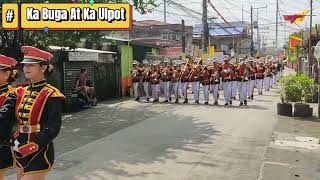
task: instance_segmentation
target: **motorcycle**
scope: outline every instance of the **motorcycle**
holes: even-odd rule
[[[72,106],[75,111],[79,111],[81,109],[89,108],[91,106],[97,106],[97,99],[94,95],[93,97],[93,101],[89,102],[83,91],[81,91],[81,89],[74,88],[72,91],[71,99],[70,99]]]

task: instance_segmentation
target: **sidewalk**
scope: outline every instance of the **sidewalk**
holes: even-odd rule
[[[278,122],[273,133],[272,139],[266,151],[262,165],[259,180],[291,180],[295,179],[312,180],[316,180],[320,179],[320,163],[319,159],[320,155],[320,146],[319,142],[320,132],[320,121],[317,116],[317,104],[311,104],[314,110],[314,117],[308,118],[299,118],[278,116]]]

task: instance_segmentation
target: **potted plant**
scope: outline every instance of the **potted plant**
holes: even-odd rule
[[[291,99],[294,93],[293,92],[290,87],[291,86],[292,86],[294,76],[293,75],[290,75],[286,76],[282,76],[280,80],[280,93],[281,103],[277,103],[277,111],[278,115],[287,116],[292,116],[292,105],[293,104],[289,103],[289,99]]]
[[[313,79],[303,74],[301,74],[295,77],[295,78],[298,84],[300,84],[300,86],[302,90],[300,102],[294,104],[294,116],[299,117],[307,117],[312,116],[313,112],[313,109],[309,107],[311,106],[308,104],[302,102],[307,102],[307,97],[312,97],[313,93],[313,90],[315,86],[314,81]]]

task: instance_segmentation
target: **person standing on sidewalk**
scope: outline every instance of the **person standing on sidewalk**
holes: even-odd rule
[[[61,119],[61,109],[62,103],[65,97],[58,89],[46,82],[45,77],[51,73],[52,67],[48,62],[54,57],[51,53],[29,46],[23,46],[21,49],[24,54],[24,58],[21,63],[24,65],[23,70],[26,78],[30,81],[30,85],[26,87],[16,89],[17,100],[16,101],[16,117],[18,125],[13,138],[13,147],[16,163],[18,170],[18,177],[22,180],[45,180],[47,175],[50,171],[54,162],[54,148],[53,141],[57,136],[59,134],[62,120]]]
[[[0,115],[0,180],[4,180],[6,174],[9,169],[14,167],[14,158],[10,143],[10,139],[12,135],[12,127],[16,124],[15,115],[14,108],[15,110],[15,105],[16,97],[14,92],[14,88],[9,85],[15,80],[16,76],[16,72],[14,69],[18,62],[14,59],[0,54],[0,108],[1,106]]]

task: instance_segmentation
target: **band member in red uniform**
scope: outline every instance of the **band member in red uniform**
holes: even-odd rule
[[[140,67],[138,67],[138,62],[134,60],[133,64],[133,68],[131,73],[133,85],[134,91],[135,101],[139,101],[140,100],[139,91],[139,84],[141,76],[142,71]]]
[[[264,74],[265,69],[262,61],[260,61],[258,66],[257,67],[256,77],[258,92],[259,95],[262,95],[263,86]]]
[[[168,61],[164,61],[165,65],[162,70],[161,73],[161,77],[163,88],[163,89],[165,100],[164,102],[169,102],[169,97],[170,93],[169,93],[171,81],[171,75],[170,68],[167,63],[168,63]]]
[[[184,104],[188,103],[188,97],[187,88],[189,81],[189,71],[190,73],[188,66],[190,64],[186,64],[185,66],[184,64],[181,70],[181,81],[180,86],[182,95],[184,98],[184,102],[183,102]]]
[[[65,96],[56,88],[46,82],[45,77],[50,74],[52,68],[49,62],[53,57],[51,53],[29,46],[23,46],[21,49],[24,54],[24,59],[21,63],[24,65],[23,69],[25,76],[30,82],[29,86],[22,88],[17,88],[16,91],[17,98],[15,112],[18,125],[13,138],[14,145],[13,148],[16,161],[16,165],[18,169],[18,177],[22,180],[44,180],[51,169],[54,162],[54,152],[53,139],[55,139],[60,132],[61,122],[61,107]]]
[[[209,99],[209,95],[210,79],[210,74],[207,66],[205,66],[204,69],[200,75],[200,79],[201,83],[203,86],[203,90],[205,102],[205,105],[208,105]]]
[[[242,60],[236,70],[237,76],[238,74],[239,88],[240,102],[240,106],[247,105],[247,90],[248,74],[249,72],[245,63],[245,60]]]
[[[199,65],[195,65],[197,66],[194,66],[190,73],[190,76],[189,81],[192,82],[192,90],[194,95],[195,103],[198,104],[199,104],[199,91],[200,85],[199,81],[200,79],[199,74],[200,72]]]
[[[15,115],[14,108],[15,110],[15,105],[16,97],[14,93],[14,89],[9,84],[15,80],[16,74],[14,68],[18,62],[12,58],[0,54],[0,108],[1,106],[0,115],[0,180],[4,180],[7,170],[14,166],[14,160],[13,153],[10,146],[10,139],[12,135],[12,127],[16,124]]]
[[[152,91],[153,102],[159,102],[159,97],[160,85],[159,87],[160,79],[160,74],[158,69],[156,68],[158,67],[154,67],[152,71],[151,72],[150,79],[151,83],[151,87]]]
[[[221,71],[221,67],[217,61],[218,60],[214,59],[212,61],[213,63],[210,74],[211,78],[210,77],[211,85],[211,89],[213,94],[214,102],[215,100],[214,105],[218,105],[218,97],[220,82],[221,84],[220,80],[221,74],[220,76]]]
[[[264,87],[265,91],[269,91],[271,87],[272,70],[272,61],[269,60],[266,64],[264,74],[265,75],[264,82]]]
[[[181,75],[181,70],[175,65],[173,66],[172,77],[172,94],[173,94],[175,99],[175,103],[179,103],[179,82]]]
[[[146,99],[149,103],[150,96],[149,93],[150,79],[151,71],[150,67],[146,66],[143,70],[142,74],[143,88],[146,95]]]
[[[233,70],[233,66],[230,62],[230,57],[227,55],[225,55],[224,59],[224,63],[222,64],[221,71],[222,78],[223,82],[223,86],[225,101],[226,102],[225,105],[231,105],[232,103],[231,96],[232,90],[231,78],[231,74]]]
[[[256,81],[256,74],[257,68],[258,67],[254,66],[253,59],[249,59],[248,69],[249,71],[249,76],[248,87],[247,85],[248,89],[248,95],[249,99],[253,99],[255,81]]]

